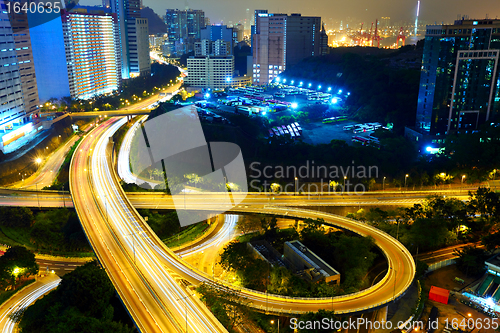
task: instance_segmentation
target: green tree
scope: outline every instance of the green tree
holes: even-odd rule
[[[37,274],[38,270],[38,265],[35,260],[35,255],[24,247],[22,246],[15,246],[8,248],[4,255],[0,257],[0,277],[3,287],[8,285],[15,286],[17,278],[21,278]]]
[[[220,288],[216,288],[207,284],[202,284],[196,289],[201,295],[201,300],[211,309],[214,314],[230,332],[234,332],[237,327],[241,325],[249,314],[249,309],[247,306],[249,302],[246,298],[242,297],[239,292],[233,289],[224,287]]]
[[[478,276],[485,272],[485,261],[488,256],[485,250],[474,246],[467,246],[461,249],[455,250],[454,254],[457,254],[456,264],[460,271],[467,273],[465,275]]]
[[[236,224],[237,224],[237,228],[245,234],[249,232],[259,231],[260,232],[262,227],[260,222],[260,218],[259,216],[251,215],[242,215],[244,216],[240,216]]]
[[[81,333],[104,332],[131,333],[136,330],[120,322],[113,321],[116,310],[124,312],[121,304],[113,305],[111,301],[115,294],[115,290],[105,272],[94,261],[79,267],[72,272],[63,276],[59,287],[55,290],[37,301],[25,311],[20,320],[19,327],[22,333],[31,333],[54,332],[60,333],[71,332]]]
[[[493,233],[482,237],[481,242],[486,248],[490,252],[494,250],[500,246],[500,231]]]
[[[26,207],[0,207],[0,224],[4,226],[10,227],[23,228],[27,228],[31,226],[34,220],[34,216],[32,211]]]
[[[250,251],[247,247],[247,243],[241,243],[237,241],[234,241],[226,245],[220,257],[220,263],[222,267],[226,270],[244,270],[248,264],[248,260],[251,255]]]
[[[325,329],[318,328],[313,326],[313,323],[317,321],[321,322],[326,319],[329,323],[331,322],[342,321],[341,318],[337,317],[333,311],[321,309],[316,312],[308,312],[301,315],[298,319],[297,323],[297,327],[302,327],[302,329],[298,328],[298,332],[303,333],[317,333],[334,332],[334,330],[328,331],[323,330]]]

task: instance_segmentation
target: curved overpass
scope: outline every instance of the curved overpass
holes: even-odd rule
[[[224,331],[205,307],[175,280],[184,279],[196,284],[203,282],[224,284],[187,264],[162,243],[131,205],[120,186],[109,159],[107,149],[107,139],[124,121],[110,120],[97,129],[83,141],[72,160],[70,176],[74,203],[88,237],[98,257],[106,268],[121,297],[142,331],[157,331],[161,325],[163,331],[180,330],[185,313],[183,306],[187,303],[188,323],[192,331]],[[241,296],[247,298],[252,307],[275,313],[298,313],[323,309],[333,309],[338,313],[350,313],[369,309],[380,306],[403,294],[412,282],[415,272],[415,265],[409,252],[395,239],[374,228],[342,217],[300,209],[261,207],[233,207],[235,211],[257,212],[311,218],[321,217],[328,222],[364,235],[371,235],[387,257],[391,268],[381,282],[354,295],[320,299],[293,298],[268,294],[245,289],[238,289]],[[211,209],[203,205],[189,209]]]
[[[90,133],[81,143],[71,161],[70,174],[70,184],[74,205],[86,234],[101,264],[102,264],[130,314],[141,332],[228,332],[196,297],[192,297],[192,292],[179,284],[156,257],[156,252],[149,238],[150,230],[143,230],[144,221],[130,205],[117,181],[110,172],[108,161],[109,152],[108,139],[126,120],[110,119]]]

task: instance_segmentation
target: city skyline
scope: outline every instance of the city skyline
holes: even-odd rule
[[[300,13],[305,16],[321,16],[324,22],[330,19],[337,20],[344,20],[348,18],[369,22],[381,17],[391,17],[392,22],[401,21],[414,21],[417,9],[417,1],[406,1],[402,3],[396,0],[385,0],[381,2],[374,2],[366,0],[355,0],[347,4],[323,0],[307,3],[297,0],[268,2],[263,0],[256,0],[249,3],[242,0],[236,0],[229,2],[225,2],[193,0],[181,2],[150,0],[145,0],[142,4],[153,9],[158,15],[163,16],[167,8],[174,8],[183,9],[187,6],[192,9],[200,9],[205,11],[207,17],[209,17],[212,23],[245,21],[247,8],[252,14],[255,9],[266,9],[274,13]],[[482,0],[474,2],[463,0],[444,0],[437,2],[422,0],[420,8],[420,20],[431,24],[452,23],[459,16],[467,16],[472,19],[481,19],[486,17],[493,18],[500,16],[500,2],[493,0]],[[101,5],[101,0],[86,0],[85,3],[96,5]]]

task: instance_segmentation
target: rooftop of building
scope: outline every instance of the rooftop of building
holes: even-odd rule
[[[299,241],[295,239],[294,241],[286,242],[289,246],[295,252],[318,268],[326,272],[330,276],[341,274],[337,271],[322,259],[310,250]]]
[[[486,264],[494,265],[495,266],[500,268],[500,254],[498,254],[494,256],[487,260],[486,259]]]
[[[480,27],[487,26],[500,26],[500,19],[468,19],[462,18],[462,19],[454,21],[454,24],[435,24],[427,25],[427,27],[443,27],[447,28],[454,27],[461,27],[463,28],[464,26],[471,27],[476,26]]]
[[[77,5],[69,10],[70,13],[81,13],[94,14],[98,14],[111,13],[111,9],[106,7],[100,6],[89,6]]]

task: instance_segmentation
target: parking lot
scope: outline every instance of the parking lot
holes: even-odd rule
[[[331,124],[324,124],[321,122],[317,122],[305,123],[302,125],[303,129],[303,136],[304,142],[311,144],[327,144],[331,142],[331,140],[344,140],[347,144],[352,145],[352,138],[353,134],[352,131],[344,131],[343,127],[347,125],[354,125],[357,123],[350,121],[345,121]]]
[[[206,101],[197,102],[202,108],[200,115],[202,119],[211,122],[228,122],[223,116],[225,112],[234,113],[236,112],[250,116],[267,117],[273,119],[280,117],[293,115],[304,108],[318,105],[328,105],[327,112],[323,112],[324,118],[308,122],[304,121],[298,121],[302,127],[300,134],[291,137],[301,138],[308,144],[327,144],[334,140],[343,140],[350,145],[357,144],[379,146],[378,139],[371,136],[375,129],[382,126],[376,123],[359,124],[349,120],[333,121],[327,117],[338,118],[339,114],[337,110],[349,94],[339,90],[335,93],[329,93],[306,88],[275,85],[264,88],[258,87],[233,88],[227,92],[208,94]],[[344,126],[350,126],[354,129],[344,130]],[[222,117],[215,116],[214,112]]]

